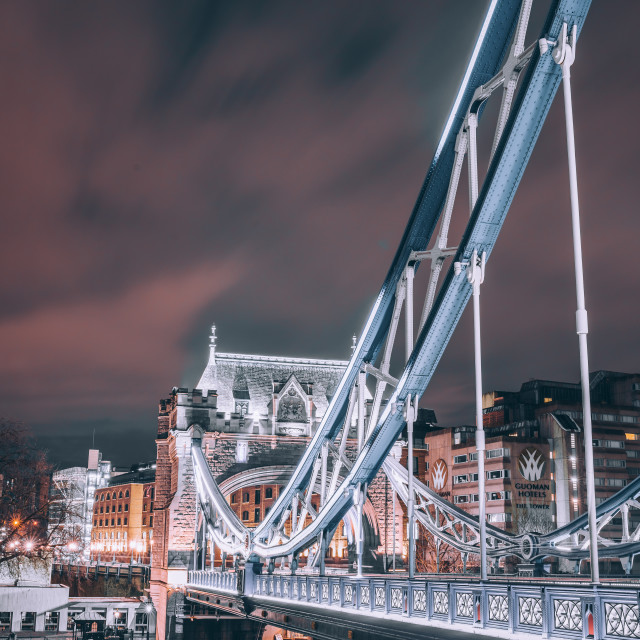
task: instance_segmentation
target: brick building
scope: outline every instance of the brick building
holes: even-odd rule
[[[155,464],[141,465],[131,472],[118,475],[111,479],[108,487],[96,490],[95,495],[91,536],[91,552],[94,559],[109,560],[126,563],[135,562],[150,565],[154,541],[153,537],[155,494]]]
[[[543,533],[567,524],[586,511],[586,491],[581,389],[579,384],[541,380],[531,380],[522,384],[519,391],[492,391],[483,395],[483,421],[486,432],[486,509],[488,522],[514,534],[534,531]],[[591,389],[596,500],[598,504],[610,497],[640,475],[640,375],[599,371],[591,374]],[[478,514],[477,452],[475,448],[475,426],[465,426],[443,429],[436,426],[434,417],[421,410],[414,430],[414,468],[417,477],[443,497],[474,515]],[[621,533],[621,523],[614,519],[605,533],[615,536]],[[406,448],[402,460],[406,466]]]

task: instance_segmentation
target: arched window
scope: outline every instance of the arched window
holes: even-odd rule
[[[244,521],[248,521],[249,519],[249,512],[247,511],[243,511],[242,514],[242,520]]]
[[[116,500],[117,498],[116,493],[114,490],[112,497],[113,500]]]
[[[121,490],[119,493],[119,496],[118,496],[120,499],[123,498],[123,493]]]
[[[101,501],[104,501],[105,499],[105,494],[102,494],[101,497]],[[106,494],[106,498],[108,501],[109,497],[109,494]]]
[[[126,490],[125,493],[125,498],[129,498],[129,490]]]

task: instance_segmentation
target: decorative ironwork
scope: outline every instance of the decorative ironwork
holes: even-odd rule
[[[322,583],[321,588],[321,597],[323,601],[328,601],[329,597],[329,592],[328,583]]]
[[[335,603],[340,601],[340,586],[337,582],[333,584],[332,595],[332,599]]]
[[[301,597],[307,598],[307,586],[306,581],[303,581],[300,586],[301,590]]]
[[[622,603],[607,603],[605,605],[605,610],[606,634],[614,636],[633,638],[640,638],[640,619],[638,605],[634,605]]]
[[[568,600],[554,599],[554,627],[559,630],[582,631],[583,625],[580,600]]]
[[[317,585],[315,582],[311,582],[310,587],[310,598],[314,600],[318,599],[317,598]]]
[[[473,608],[472,593],[466,593],[456,592],[456,616],[460,617],[471,618],[473,614]]]
[[[286,597],[288,597],[289,593],[289,586],[288,581],[285,581],[283,584],[283,595]]]
[[[508,622],[509,616],[509,610],[508,597],[505,595],[495,594],[497,595],[489,594],[488,598],[489,612],[489,619],[495,621]]]
[[[294,580],[293,585],[293,596],[294,598],[298,598],[298,582]]]
[[[391,588],[391,607],[395,609],[402,609],[403,605],[402,588]]]
[[[347,583],[344,587],[344,602],[347,603],[351,603],[353,598],[353,589],[352,585],[348,584]]]
[[[375,607],[385,607],[385,587],[375,587]]]
[[[418,589],[413,591],[413,609],[416,611],[426,611],[426,593],[423,589]]]
[[[363,585],[361,586],[360,595],[360,601],[362,605],[369,605],[370,603],[370,590],[369,586]]]
[[[276,582],[276,595],[279,596],[281,595],[281,585],[279,580],[277,581]]]
[[[445,591],[433,591],[433,610],[434,614],[448,615],[449,609],[449,602],[448,593]]]
[[[518,596],[519,623],[523,625],[536,626],[542,627],[542,608],[541,599],[536,597]]]

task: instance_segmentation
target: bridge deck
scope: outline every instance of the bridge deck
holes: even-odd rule
[[[190,571],[186,595],[190,600],[307,633],[312,633],[314,637],[343,637],[337,630],[359,629],[364,634],[376,631],[378,637],[427,637],[436,638],[463,637],[467,634],[481,635],[489,638],[534,637],[595,638],[640,638],[640,620],[639,609],[640,583],[625,579],[613,579],[594,588],[586,579],[536,579],[498,578],[483,582],[466,577],[420,576],[413,580],[401,575],[370,575],[360,578],[354,576],[256,575],[250,569],[246,572]]]

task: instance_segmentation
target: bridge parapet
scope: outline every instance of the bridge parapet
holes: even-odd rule
[[[567,584],[557,581],[507,581],[483,583],[466,579],[408,579],[399,577],[373,576],[362,578],[340,575],[326,576],[265,574],[256,576],[252,588],[245,589],[243,595],[264,605],[264,600],[284,601],[325,609],[333,609],[370,616],[397,616],[430,626],[472,627],[475,633],[496,637],[507,637],[511,635],[548,638],[588,638],[612,640],[618,638],[640,638],[639,587],[610,585],[594,587],[578,582]],[[195,571],[189,573],[189,587],[215,591],[240,594],[238,574],[234,572]]]

